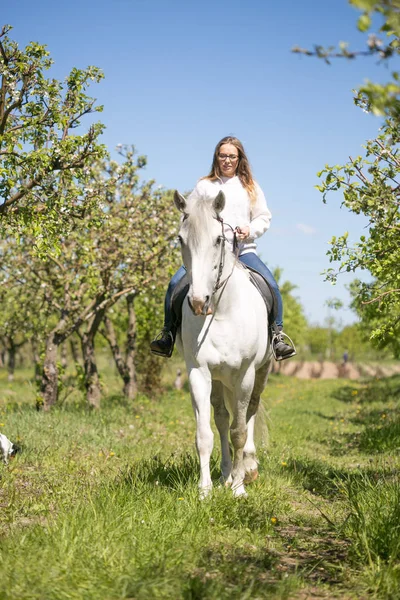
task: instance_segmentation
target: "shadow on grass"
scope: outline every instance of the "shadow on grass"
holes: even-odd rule
[[[135,401],[127,398],[124,394],[120,393],[116,393],[114,394],[110,394],[102,398],[102,408],[117,407],[123,408],[128,411],[132,411],[135,405]]]
[[[400,415],[397,414],[394,418],[386,420],[384,424],[376,426],[369,426],[361,433],[358,439],[358,448],[360,452],[373,454],[382,452],[393,451],[400,453]]]
[[[343,484],[351,485],[368,480],[374,485],[378,482],[393,478],[394,473],[393,469],[381,467],[377,468],[372,467],[343,469],[335,469],[323,462],[316,460],[293,460],[288,462],[285,468],[285,473],[289,471],[297,482],[306,490],[328,499],[332,499],[335,497],[341,497]]]
[[[275,529],[273,538],[283,543],[283,551],[279,551],[247,544],[233,546],[229,544],[214,544],[205,549],[194,571],[189,575],[183,597],[187,600],[216,597],[223,599],[228,598],[247,598],[294,597],[293,592],[305,583],[314,585],[321,582],[329,586],[338,584],[342,578],[341,563],[347,559],[347,543],[325,532],[323,536],[313,528],[291,526]]]
[[[157,455],[150,459],[141,460],[130,468],[123,478],[125,483],[132,486],[138,483],[148,483],[155,484],[177,490],[191,483],[197,483],[199,476],[199,464],[197,459],[194,455],[187,453],[180,455],[173,453],[166,460]],[[215,458],[211,458],[210,465],[211,474],[213,481],[217,481],[220,476],[220,468]]]
[[[377,454],[387,452],[400,452],[400,416],[399,412],[400,392],[400,375],[395,375],[381,380],[372,380],[362,387],[357,389],[347,386],[334,392],[333,397],[346,403],[355,402],[360,408],[357,415],[349,418],[350,422],[363,428],[362,430],[354,433],[348,433],[338,434],[333,438],[322,440],[329,445],[333,455],[342,456],[350,451],[357,451],[364,454]]]
[[[389,452],[400,453],[400,416],[396,410],[378,411],[374,410],[350,420],[363,427],[362,431],[351,433],[344,433],[328,440],[322,440],[330,445],[330,453],[334,456],[341,456],[345,455],[350,451],[357,451],[363,454],[373,455]]]
[[[343,489],[354,489],[368,485],[372,488],[380,489],[382,485],[395,481],[398,477],[398,470],[389,465],[374,466],[354,469],[333,469],[327,465],[318,461],[301,461],[297,460],[289,462],[285,470],[290,470],[294,479],[306,490],[329,500],[336,498],[343,498]]]
[[[291,473],[294,478],[304,489],[316,494],[327,498],[331,498],[339,495],[338,484],[341,480],[348,479],[349,476],[355,476],[355,474],[345,470],[334,469],[322,461],[314,460],[298,460],[293,459],[287,462],[285,472]]]
[[[356,401],[361,404],[364,404],[376,402],[386,402],[391,399],[400,399],[400,375],[395,375],[382,379],[375,379],[370,381],[361,388],[356,385],[352,386],[345,386],[338,389],[333,392],[332,397],[342,402],[349,403]]]
[[[204,550],[195,569],[188,575],[183,594],[184,600],[199,600],[205,598],[217,598],[221,599],[234,598],[248,598],[253,597],[262,598],[269,597],[270,593],[275,591],[280,578],[278,572],[274,571],[273,567],[277,560],[276,555],[268,550],[258,549],[253,546],[247,545],[240,547],[229,544],[223,545],[216,544],[209,547]]]
[[[219,464],[213,458],[210,466],[214,486],[213,493],[210,498],[204,501],[206,505],[210,501],[215,512],[215,519],[220,527],[238,530],[245,527],[247,531],[271,533],[271,517],[282,509],[280,499],[272,492],[260,502],[259,496],[255,494],[239,500],[233,496],[232,490],[224,487],[220,482],[220,473]],[[149,460],[142,460],[121,474],[113,484],[117,487],[126,486],[140,490],[147,485],[167,488],[182,493],[184,489],[190,488],[194,493],[194,497],[198,497],[197,485],[199,478],[199,466],[196,457],[188,453],[180,456],[172,455],[164,461],[158,455]],[[144,493],[149,494],[148,487]]]

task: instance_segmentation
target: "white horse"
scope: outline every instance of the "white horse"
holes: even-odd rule
[[[201,498],[211,492],[210,458],[213,447],[213,434],[210,423],[211,404],[214,409],[214,420],[220,436],[222,456],[221,464],[222,476],[227,486],[231,485],[235,496],[246,496],[244,483],[255,479],[259,473],[254,442],[254,425],[261,394],[267,382],[272,357],[269,340],[267,311],[264,301],[254,285],[250,282],[248,273],[235,257],[224,234],[224,224],[219,216],[225,205],[225,195],[220,191],[215,199],[198,198],[188,204],[183,196],[175,192],[174,199],[176,206],[184,214],[179,234],[183,261],[187,271],[190,285],[187,298],[182,307],[182,326],[177,338],[178,347],[186,362],[193,406],[197,425],[196,442],[201,472],[199,485]],[[229,443],[229,430],[234,451],[232,464]]]

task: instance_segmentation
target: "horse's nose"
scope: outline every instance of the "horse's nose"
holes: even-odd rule
[[[210,308],[210,296],[208,295],[203,298],[192,298],[189,303],[193,312],[197,316],[209,314],[213,314]]]
[[[197,316],[201,315],[203,310],[204,304],[204,299],[194,298],[192,298],[191,302],[191,306],[194,313]]]

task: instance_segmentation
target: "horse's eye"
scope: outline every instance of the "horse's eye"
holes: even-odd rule
[[[181,245],[182,245],[183,241],[182,237],[179,235],[178,236],[178,240]]]
[[[216,246],[219,246],[221,244],[222,240],[222,236],[218,236],[216,240]]]

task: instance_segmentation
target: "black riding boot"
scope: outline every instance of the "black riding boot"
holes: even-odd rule
[[[151,352],[157,355],[167,358],[171,357],[174,347],[176,332],[175,328],[164,327],[162,330],[150,344]]]
[[[276,360],[279,361],[290,358],[296,355],[296,350],[292,341],[283,331],[281,327],[274,326],[274,332],[272,338],[272,348],[273,354]],[[285,338],[287,338],[291,344],[285,343]]]

